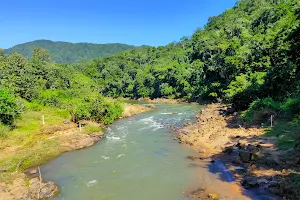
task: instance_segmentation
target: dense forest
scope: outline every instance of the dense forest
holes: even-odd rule
[[[190,37],[184,37],[178,42],[174,42],[164,47],[147,47],[124,52],[108,57],[94,60],[86,64],[79,64],[75,67],[87,76],[92,78],[97,84],[100,93],[106,96],[115,97],[128,97],[133,98],[148,97],[155,98],[159,97],[176,98],[183,98],[195,101],[201,100],[224,101],[232,104],[236,110],[246,110],[251,104],[251,109],[259,109],[265,106],[272,110],[292,114],[299,114],[300,108],[299,92],[300,84],[299,52],[300,44],[300,2],[295,0],[242,0],[237,2],[234,7],[215,17],[211,17],[203,29],[199,29]]]
[[[6,55],[0,51],[0,121],[6,125],[13,126],[16,119],[20,117],[23,112],[27,109],[32,110],[39,110],[46,106],[56,108],[64,109],[68,110],[71,115],[74,122],[84,119],[91,120],[108,124],[121,115],[122,107],[118,102],[107,101],[102,95],[97,92],[97,84],[90,78],[81,73],[70,66],[66,66],[49,62],[50,60],[50,52],[41,48],[35,48],[33,52],[32,58],[28,59],[17,53]]]
[[[9,148],[8,152],[18,151],[17,155],[4,157],[0,162],[0,182],[7,181],[9,173],[16,172],[21,164],[23,169],[33,166],[37,166],[62,153],[58,141],[45,139],[52,133],[62,129],[55,129],[58,125],[62,127],[72,125],[81,131],[81,122],[95,123],[95,126],[86,126],[87,134],[101,131],[103,124],[109,124],[121,116],[124,108],[123,103],[115,99],[122,97],[135,99],[144,98],[158,98],[181,99],[192,102],[222,102],[226,104],[226,111],[221,116],[234,113],[231,119],[238,121],[237,127],[246,131],[253,126],[265,132],[265,136],[272,136],[277,145],[270,147],[286,153],[281,155],[274,154],[277,160],[285,156],[284,168],[280,169],[286,181],[279,180],[280,190],[274,192],[286,199],[300,199],[300,173],[291,169],[299,168],[300,138],[300,0],[239,0],[234,7],[217,16],[209,18],[207,24],[189,37],[183,37],[177,42],[173,42],[165,46],[154,47],[148,46],[137,47],[119,44],[97,45],[83,43],[79,44],[45,41],[38,41],[17,46],[8,50],[0,50],[0,150]],[[278,163],[269,158],[271,153],[263,157],[273,170],[277,170]],[[256,164],[247,162],[247,170],[251,168],[256,169]],[[252,146],[241,147],[240,142],[234,142],[236,147],[244,149]],[[263,143],[254,143],[255,149],[262,147]],[[48,119],[45,127],[43,122],[45,114]],[[273,182],[273,175],[265,182]],[[241,136],[237,135],[234,139],[240,141]],[[252,160],[252,150],[247,157]],[[290,165],[290,160],[296,160]],[[208,127],[214,129],[214,125]],[[287,168],[290,173],[286,174]],[[258,180],[255,185],[259,185]]]
[[[178,42],[173,42],[166,46],[154,47],[144,47],[126,51],[111,56],[73,64],[52,64],[49,51],[40,48],[34,49],[31,58],[27,59],[16,52],[6,56],[3,51],[0,60],[0,87],[10,93],[27,101],[44,105],[66,107],[75,109],[77,119],[93,117],[93,111],[85,113],[88,106],[93,107],[98,101],[95,96],[140,98],[145,97],[156,98],[160,97],[175,98],[182,98],[192,101],[208,100],[213,101],[224,101],[233,105],[235,109],[242,110],[250,109],[245,118],[255,111],[266,107],[273,112],[278,112],[299,118],[300,102],[299,96],[300,88],[300,61],[299,57],[300,47],[300,2],[295,0],[240,0],[234,7],[215,17],[211,17],[203,29],[199,29],[190,37],[184,37]],[[61,49],[69,48],[68,44]],[[74,108],[70,104],[75,105],[79,108]],[[60,56],[69,53],[63,52]],[[108,115],[107,111],[102,111]]]
[[[9,54],[15,52],[19,53],[29,59],[32,55],[33,48],[43,48],[49,50],[51,54],[53,61],[61,64],[64,63],[73,63],[78,62],[84,60],[88,60],[108,56],[112,54],[118,53],[125,50],[138,48],[137,47],[130,45],[114,43],[116,44],[102,44],[80,43],[59,42],[55,42],[48,40],[38,40],[34,41],[21,44],[17,45],[11,48],[5,50],[5,54]]]

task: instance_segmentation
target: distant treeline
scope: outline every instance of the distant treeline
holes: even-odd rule
[[[87,64],[80,64],[76,67],[96,82],[100,93],[106,96],[117,97],[130,97],[134,98],[145,97],[155,98],[160,97],[196,99],[226,100],[238,108],[246,108],[255,100],[259,98],[271,97],[278,101],[282,101],[290,97],[298,97],[300,88],[300,53],[300,2],[296,0],[241,0],[232,8],[227,10],[221,15],[209,18],[207,25],[202,29],[197,30],[190,38],[184,36],[180,42],[170,44],[164,47],[150,47],[122,52],[116,55],[91,61]]]
[[[92,101],[85,98],[89,93],[111,97],[126,97],[135,98],[146,97],[155,98],[159,97],[176,98],[183,98],[196,101],[200,100],[225,101],[232,104],[235,109],[242,110],[249,108],[261,108],[263,104],[293,102],[290,106],[297,110],[300,105],[297,100],[300,90],[300,2],[296,0],[240,0],[234,7],[215,17],[211,17],[205,27],[196,31],[191,37],[184,37],[178,42],[159,47],[144,47],[126,51],[111,56],[73,64],[57,64],[51,63],[49,52],[42,49],[35,49],[29,60],[16,53],[7,56],[2,55],[0,59],[0,87],[29,101],[36,101],[45,105],[60,106],[72,101],[80,99],[88,102]],[[93,116],[82,111],[81,116]],[[256,102],[260,102],[259,106],[255,106]],[[296,111],[293,115],[300,115]]]
[[[28,43],[20,44],[6,50],[5,49],[5,54],[9,54],[15,52],[19,53],[27,58],[31,58],[33,49],[38,48],[42,48],[47,49],[51,53],[51,57],[54,62],[62,64],[63,63],[73,63],[78,62],[84,60],[88,60],[108,56],[112,54],[118,53],[125,50],[138,48],[135,46],[115,43],[113,44],[102,44],[80,43],[59,42],[55,42],[48,40],[36,40]]]

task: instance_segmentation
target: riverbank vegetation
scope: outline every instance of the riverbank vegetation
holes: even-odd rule
[[[73,140],[80,144],[82,138],[86,143],[81,146],[88,146],[97,139],[92,135],[90,139],[88,135],[95,132],[101,132],[103,126],[112,123],[115,119],[120,118],[125,106],[119,101],[112,101],[107,99],[97,92],[96,84],[93,80],[78,71],[71,66],[64,66],[50,62],[50,55],[48,51],[43,48],[34,49],[32,58],[27,59],[17,53],[9,55],[0,54],[0,128],[1,132],[0,137],[0,176],[1,181],[8,181],[12,174],[17,171],[22,171],[28,167],[35,166],[42,164],[63,152],[68,151],[70,145],[64,145],[65,138],[60,137],[61,133],[67,134],[74,133],[74,135],[87,133],[86,136],[79,136]],[[82,121],[93,121],[93,123],[89,123],[80,130],[78,124]],[[81,148],[75,145],[74,149]]]
[[[182,98],[193,101],[201,101],[205,100],[225,102],[233,106],[232,111],[239,111],[248,125],[265,125],[270,124],[270,118],[276,122],[283,120],[295,124],[299,123],[300,106],[299,93],[300,85],[299,81],[300,23],[300,1],[290,0],[273,1],[269,0],[243,0],[237,2],[234,7],[215,17],[211,17],[206,25],[198,30],[190,37],[184,37],[178,42],[174,42],[164,47],[148,47],[124,52],[108,57],[94,60],[84,64],[77,64],[77,68],[97,82],[99,91],[105,96],[116,97],[143,98],[143,97],[158,98],[164,97],[171,98]]]
[[[272,1],[268,0],[258,1],[243,0],[237,2],[235,6],[218,16],[209,18],[208,22],[204,27],[199,29],[190,37],[184,37],[178,42],[174,42],[164,47],[146,47],[125,51],[115,55],[80,63],[63,65],[50,63],[50,53],[43,49],[34,49],[31,59],[27,60],[17,53],[6,56],[2,53],[1,60],[2,67],[1,88],[8,89],[24,99],[46,105],[64,107],[78,112],[75,117],[90,116],[81,110],[87,102],[92,104],[91,99],[81,100],[90,92],[108,97],[119,97],[140,98],[144,97],[157,98],[165,97],[170,98],[183,98],[195,101],[206,100],[217,101],[221,100],[231,104],[237,110],[246,110],[254,104],[267,98],[279,103],[293,102],[292,110],[298,102],[299,88],[299,55],[300,7],[299,2],[294,0]],[[83,105],[78,107],[64,106],[72,99],[74,105]],[[8,82],[13,79],[13,83]]]
[[[48,51],[44,49],[39,48],[33,50],[33,58],[27,59],[17,53],[7,56],[2,53],[0,57],[1,77],[0,75],[1,107],[1,123],[12,126],[16,117],[20,117],[20,114],[26,110],[33,110],[38,111],[45,107],[53,107],[68,110],[74,122],[81,120],[87,120],[91,119],[98,122],[110,123],[121,115],[122,107],[117,101],[107,101],[97,90],[96,83],[90,78],[81,73],[72,66],[63,66],[56,64],[50,62],[50,55]]]
[[[76,65],[87,76],[92,77],[99,85],[99,90],[104,96],[117,97],[142,98],[146,97],[155,98],[163,97],[176,99],[183,98],[187,100],[198,101],[208,100],[218,102],[222,101],[232,106],[225,114],[236,113],[239,117],[241,128],[255,127],[262,128],[273,126],[270,130],[265,130],[268,136],[276,136],[277,149],[282,150],[291,150],[293,155],[298,155],[299,143],[299,128],[300,102],[299,98],[300,92],[299,56],[300,50],[300,2],[295,0],[242,0],[237,2],[234,7],[215,17],[211,17],[206,25],[198,30],[190,37],[184,37],[178,42],[174,42],[164,47],[149,47],[123,52],[116,55]],[[287,192],[292,194],[287,198],[299,198],[298,175],[294,173],[287,176],[281,176],[278,180],[282,181],[276,190],[279,195],[284,196]],[[282,160],[283,165],[277,164],[283,169],[290,168],[295,171],[300,171],[295,166],[287,164],[286,159]],[[281,158],[287,154],[280,152]]]
[[[82,120],[90,120],[108,125],[121,116],[124,107],[117,101],[110,101],[105,97],[143,98],[148,97],[152,99],[157,98],[183,99],[200,102],[206,100],[217,102],[222,101],[231,105],[232,109],[228,110],[227,114],[237,112],[245,127],[263,127],[270,126],[272,115],[272,123],[275,127],[269,131],[268,135],[277,136],[278,148],[299,150],[299,136],[298,132],[300,125],[300,58],[300,2],[295,0],[241,0],[232,8],[217,16],[209,18],[208,22],[203,28],[199,28],[191,37],[184,37],[178,42],[171,43],[166,46],[154,47],[146,47],[125,51],[118,54],[89,61],[71,64],[58,64],[52,63],[49,51],[39,48],[34,49],[31,58],[27,59],[17,53],[6,55],[0,51],[0,126],[1,148],[13,147],[9,142],[12,137],[17,138],[22,147],[29,149],[39,145],[40,133],[43,126],[40,125],[42,115],[46,120],[46,124],[54,125],[56,120],[60,123],[70,120],[76,123]],[[12,171],[20,159],[0,161],[0,168],[9,163],[16,163],[7,170]],[[299,184],[295,181],[293,187]]]
[[[287,98],[297,97],[298,91],[298,71],[299,59],[297,53],[299,49],[299,2],[294,0],[276,1],[254,1],[244,0],[237,2],[235,7],[218,16],[210,18],[208,24],[202,29],[197,30],[191,37],[183,37],[180,42],[174,42],[164,47],[151,47],[123,52],[113,56],[94,60],[86,64],[78,64],[78,68],[86,75],[91,77],[99,83],[99,89],[103,95],[114,97],[131,97],[135,98],[146,97],[156,98],[161,97],[176,98],[220,100],[221,99],[233,104],[237,109],[246,109],[255,100],[270,97],[278,101],[283,101]]]
[[[235,111],[246,111],[243,115],[245,120],[251,124],[269,123],[270,116],[274,115],[274,120],[285,118],[295,123],[299,117],[299,80],[300,18],[300,7],[299,2],[294,0],[272,1],[268,0],[258,1],[243,0],[237,2],[234,7],[215,17],[211,17],[205,27],[197,30],[191,37],[184,37],[178,42],[174,42],[164,47],[148,47],[127,51],[108,57],[94,60],[87,63],[76,64],[75,67],[87,76],[92,78],[98,85],[98,89],[104,96],[115,97],[144,98],[142,97],[159,98],[164,97],[173,99],[182,98],[192,101],[201,101],[205,100],[216,101],[221,101],[231,104]]]

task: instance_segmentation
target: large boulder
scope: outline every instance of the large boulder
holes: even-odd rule
[[[208,194],[208,198],[211,200],[218,200],[219,199],[219,195],[217,194],[210,193],[212,194]]]
[[[233,147],[229,146],[230,147],[225,147],[224,151],[222,151],[226,154],[231,155],[233,152]]]
[[[248,189],[258,187],[259,185],[258,180],[257,182],[257,178],[249,176],[248,176],[246,177],[245,177],[242,183],[242,186],[244,186],[244,188]]]
[[[54,182],[48,181],[50,182],[45,182],[38,177],[37,177],[30,180],[30,185],[29,187],[31,195],[32,197],[33,195],[34,199],[48,199],[52,198],[58,194],[59,192],[59,190],[57,186]]]
[[[239,156],[242,162],[249,163],[251,160],[251,153],[248,151],[246,150],[242,150],[239,152]]]
[[[59,190],[56,184],[55,183],[50,181],[50,182],[45,183],[41,188],[40,193],[40,199],[46,199],[51,198],[55,196],[59,193]]]
[[[267,179],[263,178],[258,179],[257,181],[259,185],[268,184],[269,183]]]

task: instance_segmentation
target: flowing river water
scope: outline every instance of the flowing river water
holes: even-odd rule
[[[200,111],[200,106],[196,105],[157,105],[157,109],[126,119],[117,121],[108,127],[104,134],[107,136],[93,147],[77,151],[66,153],[46,164],[41,167],[41,171],[44,179],[54,181],[59,185],[61,194],[54,199],[78,200],[77,199],[102,200],[151,200],[155,199],[160,200],[166,199],[175,200],[179,200],[186,199],[184,192],[188,187],[195,186],[197,182],[196,171],[197,169],[191,165],[191,161],[184,157],[195,154],[195,152],[188,147],[178,144],[169,128],[170,125],[181,126],[186,122],[194,122],[194,116]]]
[[[206,188],[211,191],[221,193],[221,198],[233,200],[264,199],[243,190],[233,182],[232,176],[223,163],[217,161],[213,164],[208,161],[193,161],[185,158],[189,155],[196,156],[196,152],[189,147],[181,144],[174,140],[175,136],[169,128],[171,126],[182,126],[187,122],[195,122],[194,116],[198,113],[201,107],[197,105],[185,104],[187,105],[158,105],[155,110],[125,119],[116,121],[105,130],[105,137],[98,143],[92,147],[76,151],[66,153],[51,161],[41,167],[41,172],[44,179],[54,181],[59,185],[61,194],[53,199],[60,200],[155,200],[183,200],[188,199],[185,194],[187,188],[194,188],[200,186]]]

